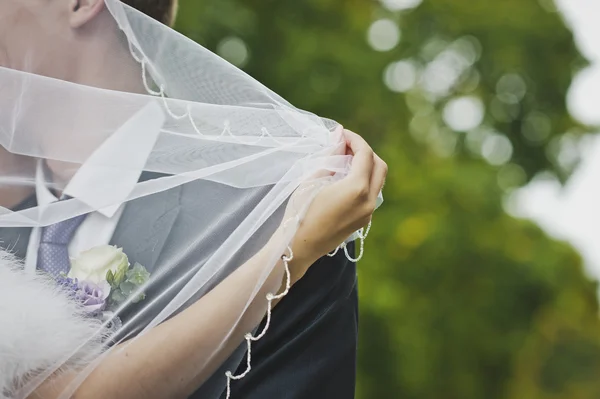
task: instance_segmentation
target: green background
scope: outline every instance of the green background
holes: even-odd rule
[[[361,325],[357,397],[362,398],[451,398],[571,399],[600,397],[600,332],[596,283],[585,276],[580,256],[568,245],[552,239],[531,222],[510,217],[504,210],[508,194],[540,173],[551,173],[565,182],[577,161],[576,157],[561,157],[560,146],[590,130],[568,115],[565,96],[574,74],[587,64],[575,47],[572,35],[549,0],[427,0],[412,10],[392,11],[373,0],[182,0],[177,28],[203,45],[241,64],[244,70],[300,108],[334,119],[365,137],[390,166],[384,206],[376,212],[372,232],[367,241],[365,258],[360,264]],[[406,92],[391,91],[383,81],[389,64],[408,59],[417,72],[426,70],[450,49],[464,58],[458,79],[444,91],[431,94],[422,81]],[[443,112],[449,100],[464,96],[480,100],[486,110],[480,127],[456,133],[444,123]],[[383,18],[394,21],[402,32],[399,44],[390,51],[375,51],[366,40],[371,23]],[[507,98],[499,81],[506,75],[519,76],[527,91]],[[235,51],[240,42],[246,46],[247,55]]]

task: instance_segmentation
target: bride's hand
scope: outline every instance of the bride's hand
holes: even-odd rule
[[[375,209],[377,197],[383,186],[387,173],[387,165],[380,157],[376,155],[364,139],[351,131],[343,130],[347,146],[347,153],[354,155],[349,173],[346,177],[321,189],[312,202],[300,224],[292,243],[294,253],[295,265],[292,265],[295,280],[301,278],[312,263],[333,250],[356,231],[368,224]]]

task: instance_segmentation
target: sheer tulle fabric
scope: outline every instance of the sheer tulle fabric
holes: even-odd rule
[[[205,363],[197,373],[215,369],[224,343],[236,327],[252,331],[256,325],[242,325],[249,307],[282,255],[288,253],[287,247],[305,210],[320,187],[344,175],[348,171],[349,159],[341,151],[345,148],[336,124],[295,108],[246,74],[180,34],[116,0],[106,0],[106,5],[114,20],[114,30],[129,54],[128,62],[137,62],[147,93],[137,94],[80,85],[16,69],[0,68],[0,145],[13,154],[38,162],[57,164],[76,179],[85,175],[86,190],[74,188],[66,200],[41,206],[25,206],[21,209],[0,208],[0,227],[8,228],[45,226],[94,211],[115,209],[122,205],[165,212],[158,220],[172,237],[168,250],[154,237],[147,237],[147,248],[136,248],[152,265],[150,279],[143,289],[147,299],[136,303],[129,299],[114,312],[123,322],[105,343],[105,354],[115,349],[115,344],[138,339],[151,329],[205,296],[266,244],[281,223],[285,206],[293,208],[285,222],[285,237],[265,265],[262,276],[237,288],[236,293],[246,298],[236,306],[219,310],[229,327],[206,339],[213,344],[203,347]],[[80,344],[52,366],[37,372],[24,382],[16,396],[24,398],[83,349]],[[0,185],[7,187],[34,186],[40,168],[32,167],[0,172]],[[126,250],[132,235],[144,235],[144,212],[131,212],[121,222],[124,231],[113,239]],[[79,375],[62,395],[68,397],[102,359],[101,355],[79,371]],[[47,187],[63,190],[66,186],[60,180],[41,176]],[[32,48],[22,65],[35,64],[37,53]],[[88,340],[93,341],[106,332],[104,328],[99,328]],[[288,200],[301,184],[303,193]],[[160,204],[173,200],[175,205],[161,209]],[[267,298],[263,306],[254,312],[267,313]],[[221,392],[225,389],[226,378],[223,374]],[[279,287],[265,287],[274,294]]]

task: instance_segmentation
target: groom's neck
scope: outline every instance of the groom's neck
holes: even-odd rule
[[[71,80],[75,83],[111,90],[136,93],[146,93],[143,84],[141,66],[133,59],[129,53],[125,54],[115,52],[111,54],[111,62],[99,62],[95,56],[86,57],[82,57],[80,66]]]
[[[122,33],[116,26],[114,21],[108,12],[104,12],[88,29],[83,39],[77,42],[72,50],[72,63],[68,68],[66,79],[75,83],[111,90],[138,93],[145,93],[142,77],[142,67],[132,56],[129,49],[127,40]]]

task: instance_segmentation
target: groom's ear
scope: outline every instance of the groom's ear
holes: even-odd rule
[[[72,28],[79,28],[95,18],[105,7],[104,0],[69,0],[69,21]]]

